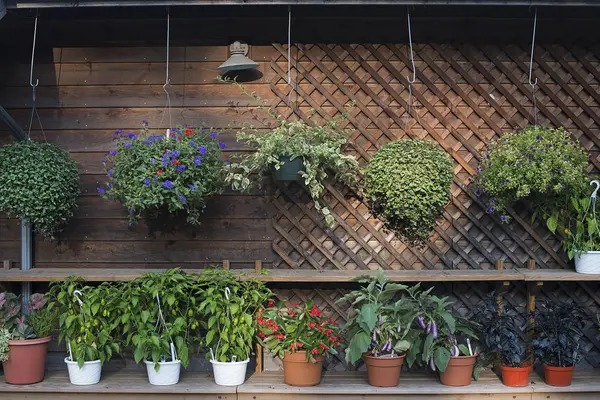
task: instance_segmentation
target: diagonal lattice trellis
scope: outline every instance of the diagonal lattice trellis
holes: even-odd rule
[[[291,61],[292,86],[288,84],[287,47],[275,43],[276,57],[271,61],[272,79],[270,83],[276,109],[286,117],[308,119],[313,112],[319,118],[330,118],[343,112],[347,103],[354,103],[346,123],[352,131],[352,143],[347,150],[363,163],[384,143],[403,138],[421,138],[437,142],[452,158],[456,170],[450,199],[427,244],[419,248],[410,246],[385,229],[382,223],[371,215],[364,202],[346,189],[332,183],[326,186],[326,200],[336,219],[336,226],[331,229],[325,226],[303,189],[296,185],[280,185],[275,189],[273,201],[278,212],[273,224],[276,234],[272,247],[278,256],[274,268],[336,269],[437,269],[490,269],[498,259],[505,260],[505,268],[520,268],[530,259],[535,260],[538,268],[569,268],[558,239],[532,220],[526,210],[512,210],[513,223],[505,225],[495,216],[487,215],[483,204],[468,188],[469,178],[474,172],[488,143],[503,132],[525,127],[536,119],[538,124],[565,127],[590,153],[590,171],[600,167],[600,61],[589,49],[556,45],[536,47],[533,77],[538,79],[535,95],[536,111],[528,82],[529,56],[527,50],[517,46],[415,45],[416,82],[409,85],[410,63],[407,45],[331,45],[315,44],[293,46]],[[455,299],[457,310],[467,315],[489,288],[478,284],[440,284],[441,290]],[[583,284],[572,284],[575,289],[567,290],[564,283],[543,290],[544,295],[574,298],[585,296],[587,310],[598,310],[600,298]],[[307,291],[309,296],[339,318],[345,311],[344,305],[330,306],[334,293]],[[585,335],[590,354],[585,361],[596,367],[600,345],[597,332],[590,327]],[[515,285],[505,298],[513,305],[525,311],[526,285]],[[334,359],[331,368],[343,368]],[[286,297],[298,295],[287,291]]]

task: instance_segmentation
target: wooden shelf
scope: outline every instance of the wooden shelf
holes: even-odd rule
[[[584,274],[578,273],[573,270],[553,269],[537,269],[533,270],[523,269],[521,270],[525,276],[525,281],[600,281],[600,274]]]

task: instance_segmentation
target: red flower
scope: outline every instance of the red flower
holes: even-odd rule
[[[312,349],[311,353],[314,355],[318,354],[319,350],[318,352],[318,349],[314,348],[316,349]]]
[[[334,321],[334,325],[339,325],[339,322],[338,321]]]
[[[263,339],[267,336],[262,332],[259,332],[258,335],[258,336]]]
[[[333,323],[331,318],[330,318],[326,320],[328,321],[327,322],[330,324],[332,324]]]
[[[156,173],[157,176],[160,176],[164,174],[164,171],[160,170],[159,169]]]
[[[274,332],[276,332],[278,329],[278,325],[274,324],[276,325],[273,325],[272,330]]]
[[[316,324],[311,322],[307,322],[307,326],[311,328],[313,328],[317,325]]]
[[[331,336],[329,339],[329,341],[333,343],[334,342],[336,342],[338,338],[335,336]]]
[[[294,311],[289,311],[289,315],[290,317],[294,317],[296,314],[296,312]]]
[[[318,309],[316,305],[311,308],[310,313],[311,316],[315,316],[320,317],[322,314]]]
[[[332,332],[332,331],[333,330],[329,329],[324,332],[324,333],[326,336],[330,336]]]
[[[323,327],[322,326],[318,326],[318,330],[321,331],[323,331]]]
[[[273,307],[275,303],[273,300],[271,300],[267,303],[267,307]]]
[[[301,342],[297,342],[296,345],[299,349],[300,348],[304,346],[303,345]]]
[[[273,319],[269,319],[267,322],[269,326],[272,326],[274,323]]]
[[[326,346],[322,343],[318,345],[320,346],[319,347],[322,349],[326,348],[324,347]]]
[[[293,307],[297,307],[300,305],[297,303],[291,303],[290,306]]]
[[[277,339],[281,339],[280,340],[285,338],[286,337],[282,334],[279,334],[275,335],[276,340]]]
[[[176,165],[180,165],[181,163],[179,160],[175,159],[174,161],[173,159],[173,164]]]
[[[185,130],[185,135],[189,136],[193,135],[193,130],[188,128],[188,129]]]

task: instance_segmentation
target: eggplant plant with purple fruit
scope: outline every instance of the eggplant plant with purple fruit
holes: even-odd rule
[[[409,367],[415,364],[422,366],[428,366],[434,371],[445,371],[451,356],[474,355],[472,348],[464,344],[476,336],[473,330],[474,324],[463,318],[452,315],[450,308],[452,303],[448,301],[448,297],[441,298],[431,294],[432,288],[425,290],[418,284],[407,289],[402,299],[397,302],[400,306],[401,313],[416,313],[414,320],[414,329],[417,333],[413,339],[413,344],[407,354],[407,362]]]
[[[401,293],[407,290],[407,286],[390,282],[386,278],[381,268],[374,277],[359,277],[356,281],[364,285],[359,289],[355,290],[342,297],[338,302],[351,302],[354,315],[347,323],[344,329],[349,344],[346,350],[346,360],[354,365],[366,352],[375,357],[393,357],[406,353],[411,347],[411,323],[414,316],[409,310],[403,309],[393,300],[400,297]]]

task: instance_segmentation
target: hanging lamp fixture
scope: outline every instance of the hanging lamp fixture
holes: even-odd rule
[[[223,72],[256,69],[259,65],[258,63],[252,60],[247,56],[249,48],[247,44],[236,41],[230,45],[230,55],[229,59],[219,66],[218,69]]]

